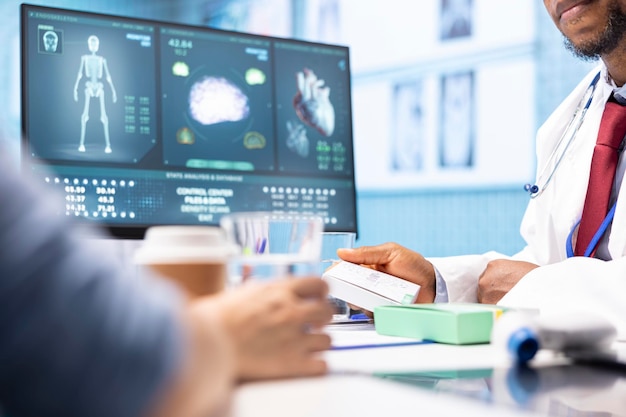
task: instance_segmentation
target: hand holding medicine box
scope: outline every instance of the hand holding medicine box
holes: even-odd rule
[[[340,261],[324,272],[322,278],[328,283],[331,296],[343,300],[350,304],[372,312],[376,307],[388,305],[401,305],[414,303],[420,290],[420,286],[397,277],[372,269],[344,261]]]
[[[507,309],[498,306],[469,303],[414,304],[420,289],[418,285],[391,275],[355,264],[341,261],[323,273],[322,278],[328,282],[331,295],[366,310],[374,312],[375,328],[378,334],[390,336],[398,336],[451,344],[466,344],[489,343],[493,324],[498,317]]]

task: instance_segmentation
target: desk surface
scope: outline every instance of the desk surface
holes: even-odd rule
[[[572,365],[564,359],[545,352],[537,357],[530,368],[513,367],[507,357],[490,345],[459,346],[436,344],[415,344],[357,349],[336,349],[324,353],[331,370],[329,375],[322,377],[260,382],[245,384],[236,391],[229,414],[236,417],[259,416],[284,417],[317,416],[332,417],[416,414],[431,416],[496,416],[500,417],[529,416],[626,416],[626,373]],[[351,328],[334,326],[329,329],[334,345],[388,343],[392,341],[387,337],[376,338],[374,328],[362,326]]]

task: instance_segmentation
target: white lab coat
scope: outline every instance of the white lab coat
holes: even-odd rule
[[[521,225],[521,233],[527,246],[511,258],[531,262],[541,266],[527,274],[498,304],[506,306],[537,308],[543,313],[561,312],[567,310],[577,310],[594,311],[610,319],[617,326],[621,339],[626,337],[626,182],[621,181],[624,175],[625,159],[621,157],[617,177],[619,188],[616,212],[608,238],[608,250],[612,261],[578,257],[566,259],[566,240],[573,226],[580,220],[588,182],[591,159],[604,106],[614,87],[607,79],[605,66],[601,65],[589,73],[548,119],[537,133],[537,174],[544,167],[591,81],[598,71],[602,72],[593,99],[578,133],[544,192],[536,198],[530,200]],[[476,302],[477,279],[490,260],[509,257],[493,252],[486,254],[429,259],[439,271],[446,282],[449,300]]]

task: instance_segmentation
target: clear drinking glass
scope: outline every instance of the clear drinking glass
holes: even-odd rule
[[[356,234],[352,232],[322,232],[322,239],[321,255],[320,268],[320,275],[335,263],[341,261],[337,254],[338,248],[353,248],[355,242]],[[343,300],[333,297],[331,293],[329,299],[335,310],[333,320],[336,321],[346,320],[350,318],[350,306]]]
[[[229,285],[234,286],[250,280],[266,280],[289,276],[295,276],[318,275],[321,250],[323,223],[322,218],[310,216],[274,214],[265,212],[246,212],[227,215],[221,218],[220,225],[225,231],[229,241],[237,247],[236,254],[229,259]]]

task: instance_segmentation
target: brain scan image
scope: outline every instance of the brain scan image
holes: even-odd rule
[[[243,143],[245,148],[250,149],[262,149],[266,147],[267,141],[265,137],[261,133],[254,131],[246,133],[244,137]]]
[[[186,145],[190,145],[195,143],[195,136],[192,130],[187,127],[183,127],[177,131],[176,136],[177,142],[180,144]]]
[[[176,61],[172,66],[172,73],[174,76],[183,77],[188,77],[190,73],[190,71],[189,67],[186,63],[181,61]]]
[[[246,94],[237,86],[226,78],[222,77],[205,76],[193,84],[190,90],[188,102],[189,102],[189,113],[194,120],[203,125],[211,125],[224,122],[236,122],[246,119],[250,113],[249,100]]]
[[[257,85],[261,85],[265,83],[267,78],[265,74],[262,70],[255,68],[250,68],[246,71],[245,76],[246,81],[250,86]]]
[[[335,113],[333,105],[329,99],[330,93],[330,88],[325,85],[325,81],[318,78],[311,69],[306,68],[296,74],[297,86],[297,92],[293,100],[293,105],[297,115],[302,122],[311,127],[315,128],[318,132],[327,137],[332,136],[335,125]]]

